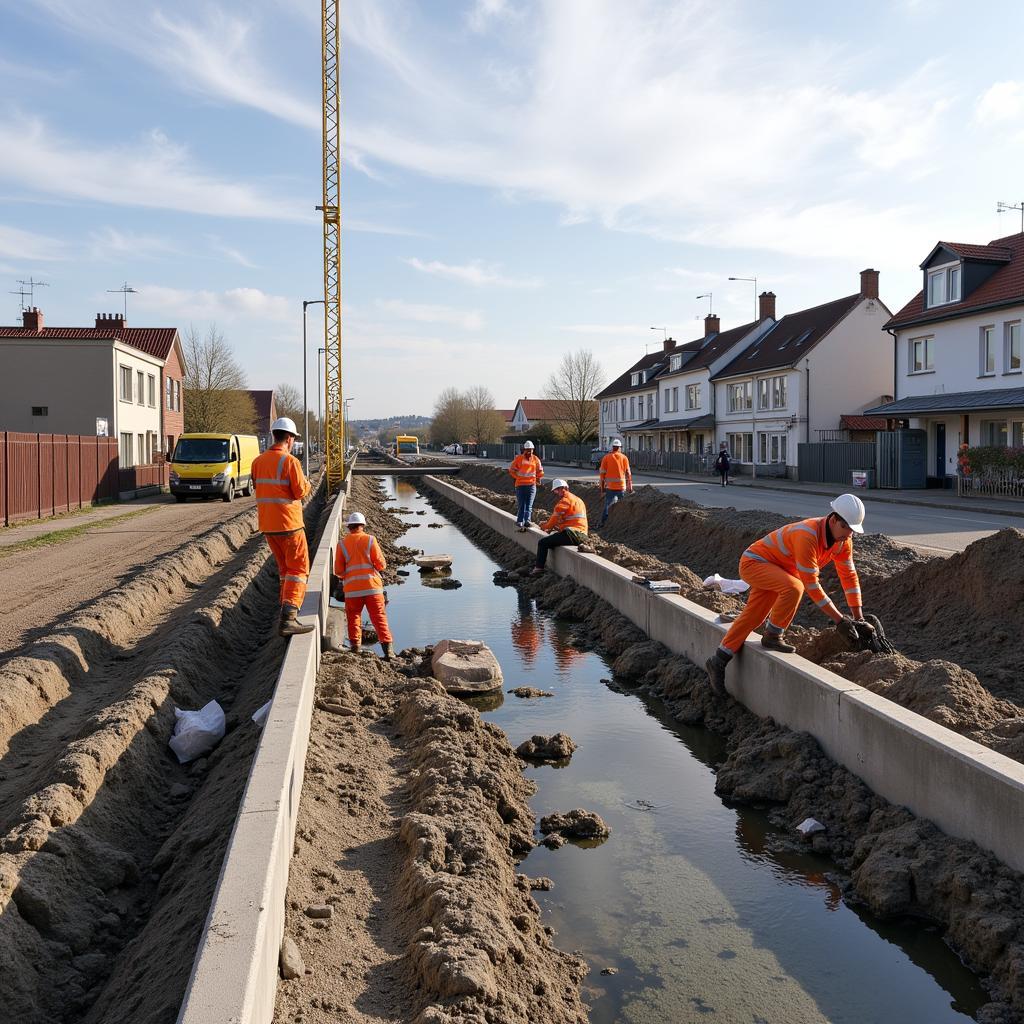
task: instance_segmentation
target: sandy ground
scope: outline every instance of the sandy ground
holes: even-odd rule
[[[54,545],[7,553],[0,547],[0,579],[3,583],[4,599],[0,606],[0,659],[34,639],[44,636],[56,619],[129,582],[155,559],[216,525],[254,510],[254,499],[237,499],[231,504],[220,501],[177,503],[167,495],[151,512],[110,526],[96,525],[87,532]],[[84,524],[76,515],[52,521],[53,530],[69,529]],[[12,539],[25,539],[29,534],[16,526],[9,534]],[[120,512],[136,510],[139,506],[134,503],[121,507]]]

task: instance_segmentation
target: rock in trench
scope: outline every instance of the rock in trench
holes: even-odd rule
[[[535,735],[529,740],[523,742],[517,747],[516,752],[520,757],[534,760],[551,761],[559,761],[568,760],[578,747],[567,734],[560,732],[549,736]]]
[[[556,833],[568,838],[587,839],[607,838],[612,830],[596,812],[577,808],[568,812],[551,814],[542,818],[540,822],[540,831],[545,834]]]
[[[501,687],[503,680],[501,668],[496,658],[487,646],[480,641],[444,639],[435,646],[431,659],[432,673],[442,684],[449,693],[485,693]]]
[[[291,980],[301,977],[305,971],[305,966],[295,942],[291,937],[285,936],[282,942],[279,960],[281,974],[284,979]]]

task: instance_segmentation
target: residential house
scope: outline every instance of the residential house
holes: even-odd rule
[[[542,423],[550,426],[557,431],[563,424],[571,424],[576,418],[576,403],[569,401],[524,398],[518,400],[512,414],[510,428],[512,433],[521,434],[536,428]]]
[[[34,308],[24,311],[22,326],[0,327],[0,420],[0,430],[114,436],[119,440],[121,467],[148,464],[169,451],[184,428],[182,384],[184,360],[176,328],[128,328],[122,315],[97,315],[93,328],[46,328],[42,311]]]
[[[893,376],[890,342],[882,327],[892,314],[879,298],[877,270],[861,271],[859,292],[818,306],[786,315],[712,374],[717,440],[726,442],[735,463],[777,475],[797,476],[798,443],[815,441],[840,431],[841,415],[861,413],[892,392]]]
[[[1017,233],[984,245],[938,242],[920,265],[923,288],[884,325],[891,336],[889,356],[896,366],[894,399],[865,410],[869,415],[886,417],[891,422],[927,431],[929,476],[947,480],[955,477],[958,444],[1006,446],[1024,446],[1024,380],[1022,376],[1022,322],[1024,318],[1024,233]]]
[[[654,421],[658,414],[658,387],[655,381],[657,374],[667,365],[669,354],[678,346],[673,338],[665,338],[662,350],[646,354],[595,396],[598,403],[598,424],[599,443],[602,448],[610,449],[612,440],[618,436],[627,448],[640,447],[641,443],[646,444],[646,436],[639,427],[646,421]],[[633,435],[626,434],[632,427]]]

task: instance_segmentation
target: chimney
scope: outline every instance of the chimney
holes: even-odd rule
[[[95,324],[95,329],[120,330],[125,327],[125,319],[123,314],[116,313],[114,314],[97,314]]]
[[[862,297],[870,299],[879,299],[879,271],[869,268],[860,272],[860,278],[861,282],[860,293]]]
[[[776,320],[776,297],[775,292],[761,292],[759,299],[759,320],[769,319]]]
[[[36,307],[22,310],[23,324],[23,328],[29,330],[40,332],[43,330],[44,322],[43,312]]]
[[[676,340],[670,337],[666,337],[663,342],[663,352],[666,353],[670,352],[675,346]]]
[[[714,335],[720,333],[720,318],[710,312],[705,318],[705,338],[709,338]]]

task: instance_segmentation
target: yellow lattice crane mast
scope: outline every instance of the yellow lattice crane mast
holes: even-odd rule
[[[324,321],[325,373],[324,414],[325,444],[325,468],[329,491],[336,491],[344,479],[345,446],[342,391],[341,337],[342,333],[340,176],[341,172],[340,37],[340,0],[322,0],[323,176],[323,246],[325,317]]]

